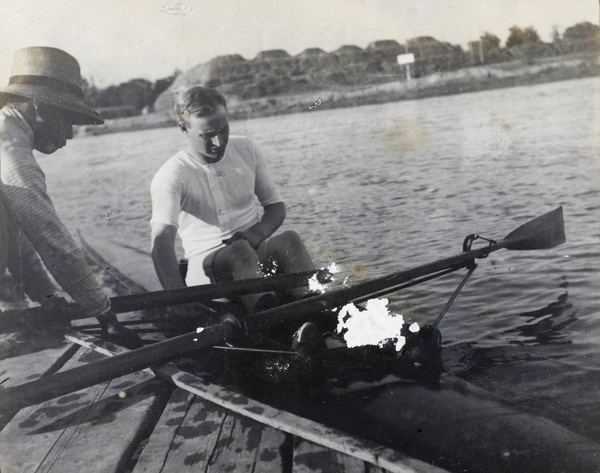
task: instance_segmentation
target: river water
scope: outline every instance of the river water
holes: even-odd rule
[[[600,225],[600,117],[599,96],[600,79],[594,78],[404,102],[325,111],[317,109],[301,114],[232,122],[232,133],[251,135],[264,150],[288,208],[286,226],[302,234],[318,265],[339,264],[343,276],[355,281],[417,266],[460,253],[464,237],[473,233],[498,240],[530,219],[562,205],[564,209],[567,243],[550,250],[523,252],[501,250],[480,261],[478,268],[441,323],[446,369],[534,413],[543,415],[600,442]],[[47,175],[49,191],[62,218],[70,229],[77,230],[114,265],[150,289],[159,289],[149,256],[150,181],[157,168],[184,144],[184,136],[175,128],[76,138],[66,148],[40,161]],[[432,323],[463,276],[459,273],[406,290],[391,297],[392,310],[422,324]]]

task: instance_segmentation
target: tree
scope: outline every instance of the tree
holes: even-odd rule
[[[488,52],[495,49],[499,48],[501,40],[495,35],[486,31],[480,37],[481,45],[484,52]]]
[[[537,32],[532,26],[528,26],[530,27],[526,27],[523,31],[525,35],[526,41],[524,41],[528,44],[540,43],[541,41]]]
[[[98,102],[99,90],[94,86],[93,81],[91,82],[84,78],[83,77],[81,81],[82,89],[84,92],[84,102],[93,107],[98,107]]]
[[[152,83],[144,79],[134,79],[127,82],[119,84],[118,86],[112,85],[99,91],[91,90],[89,94],[90,100],[90,104],[99,107],[129,107],[133,110],[138,113],[147,105],[152,89]]]
[[[527,44],[532,44],[539,43],[540,39],[538,33],[532,26],[522,29],[518,26],[514,26],[509,29],[510,33],[508,38],[506,42],[506,47],[510,49],[511,48],[519,46],[523,46]]]
[[[153,87],[152,83],[145,79],[134,79],[119,85],[118,88],[119,103],[115,105],[126,105],[133,107],[139,113],[146,105],[151,94],[152,88]]]
[[[98,91],[97,98],[95,106],[100,107],[108,107],[122,105],[119,94],[118,87],[114,85],[107,87]]]
[[[171,75],[165,78],[159,79],[154,83],[146,104],[150,110],[153,110],[154,104],[159,95],[161,94],[171,86],[175,80],[181,73],[180,69],[176,69]]]
[[[588,22],[583,22],[566,29],[563,35],[563,42],[566,52],[583,52],[587,51],[592,52],[596,52],[600,50],[600,28],[597,26]]]
[[[523,31],[520,27],[514,26],[509,29],[510,33],[506,41],[506,47],[510,49],[514,47],[523,45],[525,41],[525,36]]]
[[[599,37],[600,31],[599,27],[589,22],[583,22],[575,25],[566,29],[563,35],[564,41],[579,42],[592,41],[597,39]]]
[[[556,45],[560,44],[561,39],[559,31],[557,26],[553,26],[551,35],[552,37],[552,44]]]

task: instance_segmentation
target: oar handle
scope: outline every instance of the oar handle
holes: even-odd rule
[[[194,286],[178,289],[148,292],[124,296],[118,296],[111,298],[112,309],[116,313],[122,313],[200,302],[218,298],[225,298],[261,292],[281,291],[296,287],[308,285],[311,278],[316,277],[320,283],[326,283],[332,281],[332,274],[326,269],[320,269],[295,273],[276,275],[260,278],[241,280]],[[49,314],[39,306],[22,310],[14,310],[0,311],[0,330],[11,330],[21,326],[25,323],[32,326],[62,324],[71,320],[75,320],[90,317],[76,304],[70,304],[68,314]]]

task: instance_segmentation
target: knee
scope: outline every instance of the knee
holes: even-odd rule
[[[296,252],[297,249],[304,248],[304,244],[301,238],[296,232],[291,230],[287,230],[269,240],[269,249],[278,253],[285,252]]]
[[[215,258],[213,265],[214,270],[219,273],[230,272],[233,267],[252,264],[256,261],[257,256],[255,251],[246,240],[238,240],[222,249]]]

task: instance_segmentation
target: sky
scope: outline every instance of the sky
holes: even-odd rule
[[[485,30],[494,34],[504,43],[512,26],[534,26],[543,41],[549,41],[554,27],[562,34],[566,28],[583,21],[599,24],[599,0],[209,0],[84,0],[0,0],[3,22],[0,32],[0,84],[6,84],[10,75],[10,64],[15,50],[26,46],[53,46],[67,51],[79,60],[84,78],[101,88],[136,78],[154,80],[168,76],[176,69],[185,71],[218,55],[238,54],[250,60],[263,50],[283,49],[293,56],[308,48],[317,47],[330,52],[348,43],[364,48],[372,41],[390,39],[405,43],[407,39],[425,35],[465,47]]]

